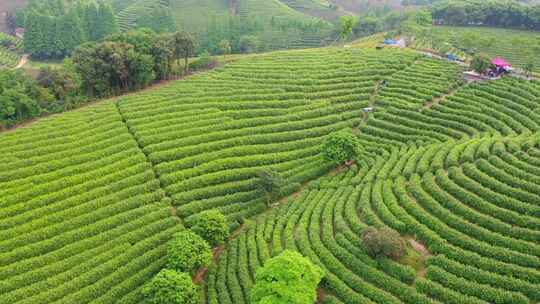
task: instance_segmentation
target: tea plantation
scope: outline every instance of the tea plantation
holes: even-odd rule
[[[319,293],[323,303],[463,303],[532,304],[540,301],[540,82],[508,78],[491,82],[466,84],[461,78],[462,66],[407,50],[347,48],[328,48],[254,55],[206,72],[150,90],[105,101],[65,114],[47,117],[33,124],[0,135],[0,303],[143,303],[141,287],[165,265],[167,241],[196,215],[208,209],[220,209],[234,233],[206,274],[200,288],[204,304],[248,303],[258,266],[288,248],[299,252],[327,271]],[[371,259],[359,240],[362,230],[367,226],[392,227],[414,245],[408,248],[410,260]],[[339,130],[353,131],[365,151],[354,165],[337,169],[322,158],[319,147],[328,135]],[[261,169],[274,169],[288,181],[281,194],[284,199],[269,208],[255,181]]]
[[[461,55],[464,51],[469,52],[484,53],[492,57],[501,56],[517,67],[524,68],[527,64],[532,63],[536,73],[540,73],[540,33],[531,31],[497,28],[481,27],[461,27],[437,26],[432,28],[431,32],[427,35],[420,35],[419,41],[416,43],[418,47],[432,47],[446,49]]]
[[[16,66],[19,60],[20,56],[19,54],[22,49],[22,41],[16,38],[0,32],[0,69],[5,68],[11,68]]]

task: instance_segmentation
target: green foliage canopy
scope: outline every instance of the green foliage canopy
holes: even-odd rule
[[[40,87],[33,79],[19,71],[3,70],[0,73],[0,128],[11,127],[16,123],[39,115],[43,112],[48,112],[53,101],[53,97],[48,90]]]
[[[262,170],[257,173],[258,181],[258,185],[259,189],[263,191],[267,196],[267,204],[270,204],[273,200],[277,199],[281,191],[281,188],[285,185],[285,181],[278,172],[270,169],[265,169],[267,170]]]
[[[211,246],[215,246],[220,245],[224,243],[229,234],[229,230],[226,221],[225,217],[219,210],[214,209],[212,210],[205,211],[196,216],[193,226],[191,228],[192,231],[196,233],[207,241]]]
[[[379,229],[372,227],[367,227],[362,232],[362,244],[372,256],[377,257],[382,257],[382,256],[398,260],[405,254],[405,243],[398,232],[387,227]]]
[[[45,0],[41,1],[31,1],[25,9],[19,14],[24,22],[24,26],[26,30],[24,38],[24,48],[26,52],[37,58],[62,58],[71,55],[75,48],[85,42],[90,41],[96,41],[101,39],[108,35],[117,31],[115,16],[112,7],[108,4],[102,1],[97,2],[80,0],[69,3],[62,1]]]
[[[200,236],[193,232],[186,230],[174,235],[172,239],[168,244],[167,251],[168,260],[167,264],[167,268],[182,272],[194,273],[198,269],[209,265],[211,261],[212,256],[209,244]]]
[[[342,164],[347,161],[351,160],[356,159],[362,149],[359,142],[355,135],[350,132],[340,131],[331,134],[324,142],[322,146],[322,155],[326,160],[336,164]]]
[[[354,26],[358,21],[357,17],[351,16],[342,16],[340,20],[340,27],[341,25],[340,32],[340,37],[342,40],[346,40],[352,35]]]
[[[143,287],[142,292],[145,299],[145,303],[152,304],[199,304],[199,293],[197,288],[192,281],[191,277],[186,273],[179,273],[173,270],[163,269],[149,282]]]
[[[319,267],[315,265],[308,259],[296,252],[287,250],[277,256],[266,261],[265,265],[257,271],[256,278],[256,282],[251,292],[251,299],[253,304],[312,304],[316,299],[316,288],[324,275],[324,271]]]
[[[479,54],[479,55],[474,56],[471,62],[470,67],[475,71],[478,73],[482,74],[486,72],[491,66],[491,61],[489,57],[483,54]]]

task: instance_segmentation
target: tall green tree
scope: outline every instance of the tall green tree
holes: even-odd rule
[[[167,79],[171,75],[173,70],[174,54],[174,48],[172,36],[168,34],[162,34],[155,39],[151,49],[151,54],[154,60],[154,68],[156,75],[157,79]]]
[[[353,29],[355,25],[357,22],[357,18],[353,16],[342,16],[340,20],[340,39],[343,41],[347,40],[352,34],[353,33]]]
[[[84,42],[84,34],[82,26],[80,21],[78,15],[73,12],[69,12],[71,13],[65,15],[58,18],[56,25],[56,35],[59,45],[57,45],[57,52],[62,56],[69,56],[75,49],[77,47]]]
[[[86,38],[90,41],[96,41],[103,37],[100,36],[100,30],[101,26],[99,23],[99,7],[97,3],[93,1],[89,1],[82,5],[82,18],[86,35]]]
[[[316,289],[324,275],[324,271],[319,267],[315,265],[308,259],[296,252],[287,250],[277,256],[266,261],[264,267],[257,270],[256,277],[256,282],[251,291],[251,302],[254,304],[313,304],[316,299]]]
[[[95,32],[95,38],[98,40],[108,36],[118,31],[118,28],[115,15],[114,10],[110,4],[103,2],[101,2],[98,10],[98,14],[96,24],[97,28]]]
[[[271,169],[265,169],[257,172],[257,186],[266,196],[266,201],[268,206],[275,200],[279,197],[282,188],[286,183],[285,179],[277,172]]]
[[[229,41],[224,39],[225,40],[220,41],[219,46],[218,45],[221,54],[226,58],[227,55],[231,53],[232,49]]]
[[[477,72],[477,73],[482,74],[486,73],[487,71],[491,66],[491,61],[489,57],[487,55],[483,54],[479,54],[479,55],[474,56],[470,64],[470,68]]]
[[[173,37],[175,59],[178,61],[183,58],[184,60],[184,74],[187,75],[189,71],[189,57],[193,56],[195,51],[195,42],[193,38],[189,33],[185,32],[176,32]]]
[[[180,273],[173,270],[163,269],[143,287],[142,292],[145,300],[144,303],[151,304],[196,304],[200,303],[199,292],[198,288],[192,281],[190,276],[185,273]]]

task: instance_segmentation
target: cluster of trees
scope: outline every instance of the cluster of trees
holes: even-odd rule
[[[50,108],[54,99],[51,93],[47,90],[38,85],[36,81],[19,71],[4,70],[0,70],[0,128],[10,127],[18,122],[35,117]]]
[[[24,48],[26,52],[37,58],[63,58],[70,55],[78,46],[87,41],[97,41],[117,31],[117,27],[113,8],[107,3],[102,1],[82,0],[67,3],[63,0],[35,0],[29,2],[28,6],[23,10],[17,13],[17,19],[26,30],[24,38]]]
[[[159,272],[156,276],[143,287],[142,292],[145,299],[145,303],[160,304],[195,304],[200,303],[200,293],[198,287],[193,282],[191,278],[199,269],[206,267],[211,263],[212,257],[211,246],[218,246],[223,244],[228,235],[229,231],[224,217],[218,210],[211,210],[205,212],[198,216],[193,221],[191,230],[185,230],[174,235],[167,245],[167,262],[166,267]]]
[[[42,68],[34,79],[24,73],[6,70],[0,72],[0,110],[0,128],[8,128],[21,122],[41,115],[66,111],[95,98],[115,95],[132,90],[140,89],[158,80],[184,75],[190,71],[209,68],[216,63],[208,53],[202,55],[199,59],[189,63],[189,57],[194,55],[196,42],[189,34],[180,32],[164,34],[158,34],[148,28],[124,33],[112,34],[98,42],[87,42],[76,48],[70,59],[66,59],[62,65]],[[223,54],[231,53],[227,41],[222,41]]]
[[[256,17],[224,16],[212,16],[210,18],[207,30],[198,34],[198,39],[200,43],[198,50],[200,52],[206,50],[213,54],[220,54],[220,49],[219,45],[221,41],[225,40],[229,41],[233,53],[247,53],[268,50],[268,45],[265,45],[265,41],[261,38],[264,32],[278,31],[282,32],[285,37],[289,31],[299,31],[306,34],[311,33],[320,33],[329,27],[326,22],[320,21],[316,21],[308,22],[286,18],[272,17],[267,20]]]
[[[195,49],[195,41],[189,34],[179,32],[167,34],[157,34],[148,28],[124,33],[116,33],[99,42],[92,42],[81,45],[71,56],[76,70],[81,76],[83,89],[87,95],[101,97],[113,95],[128,91],[142,88],[156,80],[168,79],[171,75],[179,75],[180,60],[184,61],[184,73],[188,73],[189,69],[188,58],[194,55]]]
[[[433,18],[439,20],[445,24],[454,25],[484,25],[500,27],[507,27],[522,28],[540,30],[540,5],[525,5],[513,0],[442,0],[434,3],[432,8]]]
[[[392,11],[376,11],[366,15],[358,17],[346,16],[341,19],[339,25],[338,34],[342,40],[346,40],[350,38],[359,38],[383,32],[406,32],[412,27],[416,27],[420,25],[432,25],[431,11],[425,9],[421,9],[419,10],[411,10],[406,12]]]

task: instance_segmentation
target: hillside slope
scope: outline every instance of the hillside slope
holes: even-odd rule
[[[540,37],[540,33],[533,31],[484,27],[467,27],[445,26],[437,26],[432,28],[427,36],[418,36],[417,47],[432,47],[446,49],[451,45],[453,49],[452,52],[456,52],[460,53],[464,50],[470,52],[484,53],[491,57],[503,57],[516,67],[523,68],[529,63],[532,63],[536,72],[540,73]]]
[[[285,248],[298,250],[327,271],[323,286],[330,303],[533,303],[540,300],[540,179],[540,83],[515,79],[468,85],[461,80],[461,67],[450,62],[429,58],[411,50],[327,49],[275,52],[241,59],[218,69],[140,93],[129,95],[40,121],[28,127],[0,134],[0,294],[0,303],[140,303],[140,287],[164,265],[166,241],[201,211],[217,208],[226,215],[231,230],[243,225],[244,231],[227,245],[217,264],[211,266],[204,284],[204,303],[247,303],[257,266]],[[433,257],[417,269],[387,260],[375,260],[367,256],[358,238],[366,225],[389,226],[425,245]],[[320,157],[320,146],[327,135],[340,130],[353,130],[366,150],[352,168],[327,175],[333,167]],[[256,182],[257,172],[268,167],[279,172],[288,182],[281,195],[285,196],[306,189],[288,199],[289,203],[269,210]],[[366,116],[363,109],[375,106],[375,113]]]
[[[310,184],[298,196],[247,223],[241,235],[228,244],[217,264],[212,266],[207,278],[205,303],[249,303],[249,292],[254,282],[256,270],[268,259],[286,249],[299,251],[327,271],[322,285],[326,290],[325,303],[536,303],[540,298],[540,178],[540,83],[509,79],[483,84],[466,85],[459,79],[458,68],[444,62],[423,58],[408,59],[400,71],[380,74],[376,79],[386,79],[386,85],[380,83],[369,99],[377,111],[355,130],[366,151],[355,166],[338,174],[330,175]],[[388,226],[409,237],[416,247],[426,248],[413,254],[424,256],[409,266],[384,259],[373,260],[361,245],[360,236],[363,229],[368,226]],[[376,62],[377,54],[364,53],[361,61],[365,69]],[[339,53],[339,59],[350,54]],[[323,62],[332,62],[331,55]]]

